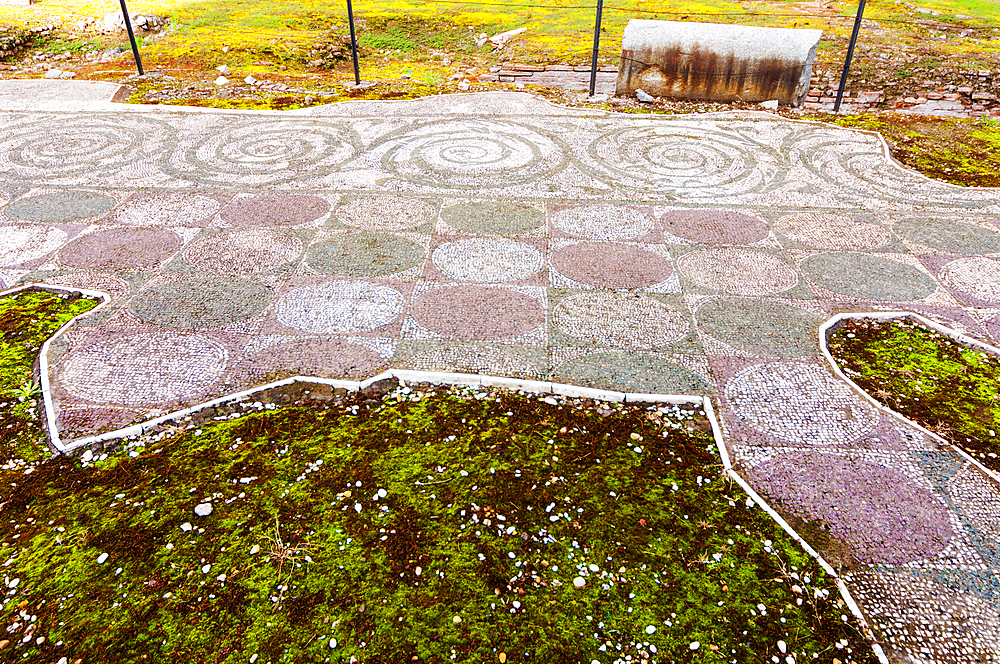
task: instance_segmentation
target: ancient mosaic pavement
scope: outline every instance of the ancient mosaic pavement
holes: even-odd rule
[[[632,391],[719,395],[727,438],[740,470],[762,493],[801,514],[824,520],[855,553],[837,562],[892,657],[901,662],[978,662],[1000,660],[1000,490],[966,460],[869,406],[833,376],[820,358],[816,327],[835,312],[889,309],[915,311],[994,344],[1000,341],[1000,193],[937,184],[888,163],[878,138],[864,134],[765,117],[632,117],[554,108],[523,95],[496,93],[402,102],[360,103],[291,114],[185,112],[151,109],[80,113],[0,112],[0,287],[38,281],[110,292],[113,305],[74,328],[51,349],[53,391],[63,438],[105,431],[288,374],[365,378],[389,366],[510,375]]]

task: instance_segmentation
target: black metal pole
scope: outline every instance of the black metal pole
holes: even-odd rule
[[[865,0],[860,0],[858,9],[849,46],[842,73],[834,108],[835,113],[839,112],[849,73],[850,66],[865,8]]]
[[[347,6],[350,30],[351,42],[353,61],[354,73],[356,85],[360,85],[361,81],[360,79],[357,48],[354,20],[353,15],[352,0],[347,0]]]
[[[589,90],[590,96],[594,96],[596,85],[596,79],[598,56],[600,35],[602,14],[603,4],[603,0],[598,0],[596,15],[592,61],[591,67],[590,86]]]
[[[123,17],[131,45],[139,76],[144,74],[144,73],[138,48],[131,23],[130,17],[125,0],[120,0]]]

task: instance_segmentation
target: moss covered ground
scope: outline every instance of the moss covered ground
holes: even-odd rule
[[[1000,471],[1000,446],[997,435],[1000,430],[1000,358],[965,346],[945,336],[910,321],[901,319],[887,322],[870,320],[846,321],[829,339],[829,351],[851,379],[880,402],[937,433],[966,451],[991,469]]]
[[[686,407],[600,404],[516,394],[414,385],[351,397],[298,393],[287,406],[257,401],[234,413],[181,422],[124,444],[121,450],[0,466],[0,545],[4,594],[0,611],[0,660],[24,662],[267,662],[751,662],[792,655],[802,662],[872,662],[875,657],[837,593],[832,579],[734,485],[724,480],[705,416]],[[37,339],[47,320],[28,320],[21,333]],[[59,316],[74,313],[83,303],[60,299]],[[23,374],[31,358],[22,358],[15,367]]]
[[[40,461],[51,455],[39,422],[43,409],[38,377],[34,372],[34,364],[43,343],[68,320],[95,307],[99,300],[38,290],[27,290],[0,298],[0,424],[0,463],[19,465],[25,461]]]

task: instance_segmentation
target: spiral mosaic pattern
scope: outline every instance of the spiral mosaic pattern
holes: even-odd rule
[[[98,403],[116,403],[135,406],[160,406],[173,400],[197,398],[220,379],[228,363],[228,352],[221,343],[205,335],[162,332],[141,332],[99,340],[73,353],[58,369],[59,384],[69,393],[87,401]]]
[[[566,149],[559,140],[532,127],[508,121],[471,119],[427,122],[418,127],[385,137],[373,146],[373,151],[381,156],[381,165],[384,170],[411,182],[447,189],[503,188],[535,181],[553,174],[563,167]]]
[[[292,289],[281,297],[275,309],[277,319],[286,326],[314,334],[329,334],[366,332],[390,323],[402,313],[405,300],[400,292],[392,288],[361,281],[333,281]]]
[[[241,275],[264,272],[287,265],[298,257],[303,252],[303,242],[297,236],[277,231],[256,229],[246,231],[222,233],[199,240],[184,248],[184,258],[187,263],[200,271],[221,274]]]
[[[192,147],[171,154],[165,170],[180,179],[192,179],[202,184],[227,185],[271,185],[300,179],[305,172],[320,175],[334,171],[357,154],[362,141],[347,123],[335,123],[316,119],[288,118],[279,123],[269,119],[248,119],[244,115],[228,118],[198,140]]]
[[[809,364],[772,363],[748,366],[731,378],[725,388],[725,397],[734,412],[760,432],[790,443],[814,445],[832,445],[848,443],[870,433],[878,423],[878,415],[868,406],[855,397],[848,387],[820,366]]]
[[[431,255],[432,263],[448,278],[460,281],[483,282],[515,281],[524,279],[540,271],[543,266],[542,254],[540,250],[529,244],[498,238],[470,238],[446,243],[436,248]]]
[[[100,178],[116,179],[123,173],[139,174],[155,171],[154,159],[165,149],[166,138],[171,132],[166,123],[136,114],[103,115],[99,114],[40,116],[10,123],[0,129],[0,170],[7,178],[45,182],[83,183]]]

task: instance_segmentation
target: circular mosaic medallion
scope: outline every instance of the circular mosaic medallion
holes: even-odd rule
[[[802,274],[815,284],[835,293],[860,299],[890,302],[903,302],[921,299],[930,295],[938,288],[935,281],[928,275],[914,266],[871,254],[827,253],[809,257],[801,263]]]
[[[421,265],[425,257],[425,249],[419,244],[406,238],[383,233],[353,233],[318,242],[309,248],[306,258],[307,265],[321,274],[346,277],[373,277],[399,273]]]
[[[563,209],[550,213],[550,218],[554,227],[566,234],[593,239],[614,241],[638,238],[647,235],[656,229],[653,218],[643,211],[631,207],[611,205],[587,205]]]
[[[309,224],[326,216],[330,210],[329,202],[319,197],[303,195],[254,195],[237,197],[220,211],[220,218],[230,225],[240,227],[285,227]]]
[[[503,201],[486,201],[471,203],[463,203],[443,208],[440,214],[442,220],[452,228],[471,234],[517,235],[528,233],[542,226],[545,220],[544,212],[531,204]]]
[[[952,537],[948,511],[932,491],[918,486],[913,479],[896,470],[858,458],[847,458],[815,452],[782,454],[753,468],[751,474],[758,480],[754,484],[770,497],[778,499],[784,507],[808,520],[825,524],[830,535],[848,543],[855,557],[865,562],[899,564],[932,556],[944,548]]]
[[[738,295],[756,296],[780,293],[788,290],[798,284],[798,274],[782,260],[766,252],[735,248],[719,248],[692,251],[680,257],[677,262],[678,271],[697,286]]]
[[[1000,232],[979,225],[956,220],[938,219],[907,219],[896,224],[892,229],[898,234],[909,241],[944,252],[975,255],[982,254],[1000,253]]]
[[[1000,261],[982,257],[971,257],[952,261],[945,265],[939,274],[940,280],[947,286],[982,300],[991,301],[1000,301]]]
[[[315,376],[329,378],[366,378],[375,374],[387,363],[380,355],[366,346],[337,339],[326,339],[308,338],[289,342],[270,347],[241,363],[246,367],[241,371],[250,379],[274,378],[283,374]]]
[[[757,217],[733,211],[719,210],[674,210],[666,213],[660,218],[665,231],[673,236],[703,244],[747,244],[761,241],[769,235],[767,225]]]
[[[79,182],[101,177],[121,177],[122,171],[153,170],[153,161],[165,150],[167,136],[175,133],[166,123],[137,114],[110,114],[89,113],[80,115],[50,114],[21,121],[7,117],[0,131],[0,152],[6,161],[5,178],[47,182],[62,181]]]
[[[15,266],[42,258],[56,249],[65,242],[67,235],[64,231],[54,228],[29,224],[8,224],[0,226],[0,266]]]
[[[760,431],[785,441],[800,444],[831,445],[851,442],[871,432],[879,422],[878,414],[859,398],[844,384],[836,379],[822,367],[810,364],[786,363],[778,362],[747,367],[730,379],[725,389],[725,397],[737,415]]]
[[[874,224],[858,222],[840,215],[817,213],[801,213],[783,216],[775,223],[775,230],[794,242],[818,248],[843,250],[856,249],[876,249],[892,242],[892,235],[888,230]]]
[[[514,337],[525,334],[545,324],[545,312],[542,303],[534,297],[509,289],[478,286],[455,286],[434,289],[424,293],[415,300],[411,313],[416,322],[431,331],[451,339],[472,340],[487,340]]]
[[[420,199],[387,196],[356,199],[339,207],[336,212],[337,218],[347,225],[370,231],[399,231],[416,228],[433,222],[436,217],[436,206]]]
[[[351,333],[369,331],[392,322],[401,314],[405,301],[403,295],[394,289],[361,281],[332,281],[314,285],[295,288],[283,295],[276,306],[276,317],[284,325],[314,334]]]
[[[645,249],[630,245],[595,243],[578,243],[563,247],[552,254],[552,266],[561,274],[580,283],[606,288],[617,289],[645,288],[669,279],[674,274],[669,259]]]
[[[169,327],[194,329],[219,327],[243,322],[259,315],[270,298],[272,292],[266,286],[246,279],[213,277],[193,277],[182,280],[162,283],[142,291],[134,297],[129,306],[132,313],[147,323]]]
[[[79,237],[62,248],[59,252],[59,262],[72,267],[117,270],[154,270],[181,248],[182,240],[176,233],[166,230],[127,228],[115,228],[88,233]]]
[[[605,345],[632,348],[652,348],[668,344],[683,338],[688,333],[689,323],[682,314],[670,307],[648,296],[629,293],[603,292],[588,292],[570,296],[560,301],[553,310],[553,322],[557,328],[571,336]]]
[[[133,198],[122,206],[112,217],[118,223],[135,226],[199,226],[219,211],[221,204],[213,198],[191,194],[167,194],[163,195],[146,195]]]
[[[187,246],[184,250],[184,258],[187,263],[198,270],[220,274],[249,274],[271,270],[290,263],[302,253],[304,243],[293,235],[271,230],[255,229],[244,231],[219,233],[199,240]]]
[[[631,392],[671,394],[704,394],[711,391],[705,381],[695,373],[670,359],[652,354],[618,351],[585,355],[563,363],[554,369],[552,381],[599,388]]]
[[[171,154],[166,169],[178,177],[192,180],[202,185],[269,185],[324,176],[335,171],[345,162],[355,157],[362,141],[347,122],[340,123],[312,118],[283,117],[279,122],[269,118],[253,118],[228,115],[220,119],[217,127],[209,128],[194,146]]]
[[[557,139],[543,134],[533,127],[500,120],[461,119],[457,120],[435,120],[414,128],[391,134],[377,141],[371,151],[382,155],[382,168],[415,183],[450,189],[505,188],[539,180],[559,170],[564,162],[564,149]]]
[[[531,245],[506,239],[492,238],[470,238],[442,244],[433,251],[431,258],[433,264],[449,278],[460,281],[489,282],[514,281],[524,279],[541,270],[543,266],[542,254],[538,249]]]
[[[161,406],[166,402],[183,399],[193,400],[213,385],[222,375],[226,367],[228,354],[223,345],[205,335],[143,332],[126,336],[107,338],[73,352],[58,369],[59,382],[71,395],[97,403]]]
[[[112,197],[88,191],[62,191],[42,193],[16,200],[3,210],[4,215],[11,220],[50,223],[63,223],[103,216],[115,206],[116,202]]]
[[[738,350],[760,357],[797,357],[814,356],[818,350],[818,329],[821,319],[818,315],[781,302],[738,298],[719,298],[710,300],[699,307],[696,313],[697,324],[700,330]]]

